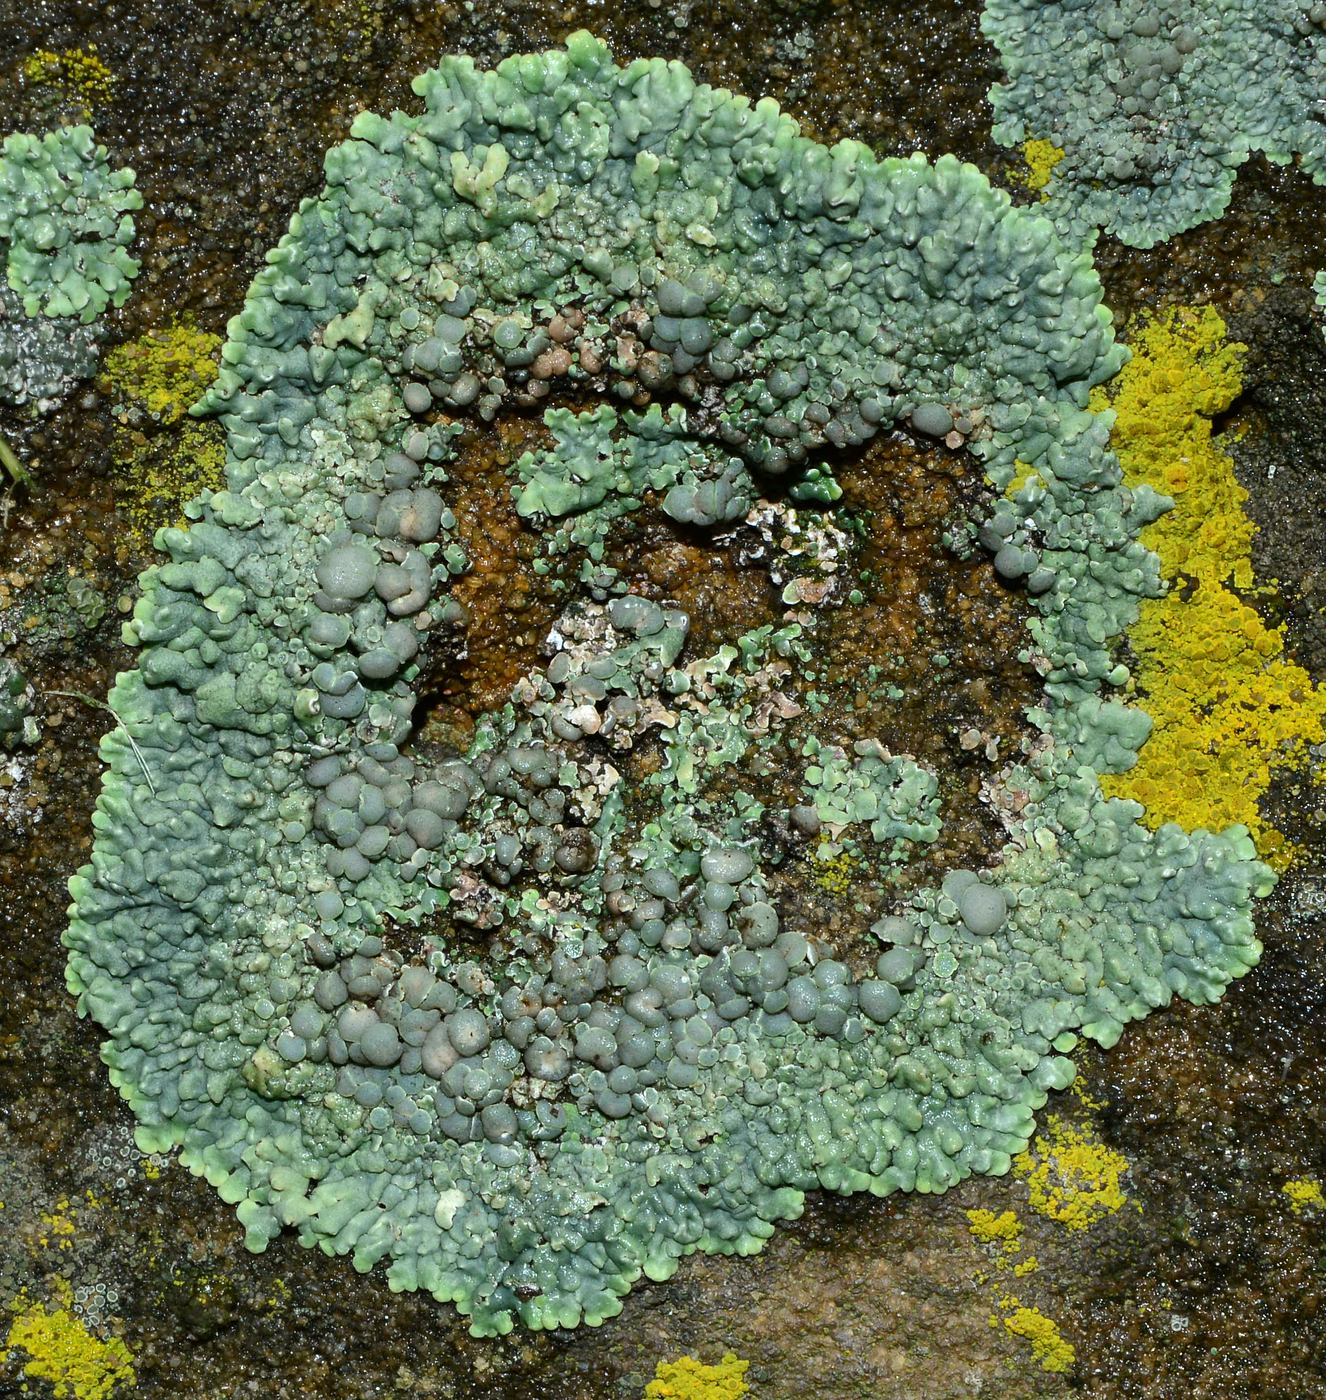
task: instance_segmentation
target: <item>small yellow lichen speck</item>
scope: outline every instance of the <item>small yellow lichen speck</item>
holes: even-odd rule
[[[1001,1327],[1013,1335],[1025,1339],[1030,1343],[1034,1357],[1045,1372],[1066,1373],[1072,1366],[1075,1356],[1075,1348],[1063,1338],[1056,1323],[1042,1314],[1037,1308],[1023,1305],[1017,1297],[1009,1295],[999,1299],[1002,1316],[998,1314],[991,1315],[990,1322],[993,1327]]]
[[[1317,1210],[1326,1208],[1326,1199],[1321,1182],[1311,1176],[1286,1181],[1281,1189],[1288,1198],[1293,1211],[1296,1215],[1307,1209]]]
[[[1106,1100],[1095,1098],[1088,1089],[1084,1074],[1079,1070],[1069,1088],[1077,1100],[1085,1109],[1093,1111],[1100,1110],[1106,1106]]]
[[[1283,628],[1267,625],[1244,597],[1256,593],[1251,564],[1253,525],[1242,509],[1248,496],[1213,431],[1212,418],[1231,404],[1241,388],[1241,359],[1246,347],[1226,341],[1226,326],[1214,308],[1174,308],[1143,326],[1132,339],[1133,358],[1109,385],[1092,393],[1094,409],[1113,408],[1117,416],[1111,439],[1129,485],[1146,484],[1174,499],[1175,507],[1143,532],[1141,541],[1156,551],[1171,588],[1163,598],[1146,600],[1128,638],[1137,660],[1136,683],[1155,726],[1133,769],[1100,779],[1106,794],[1143,803],[1148,826],[1174,821],[1189,830],[1247,825],[1264,859],[1280,869],[1294,856],[1284,837],[1259,815],[1259,802],[1276,771],[1303,762],[1309,746],[1326,741],[1326,691],[1314,688],[1310,675],[1286,655]]]
[[[686,1354],[672,1362],[659,1362],[654,1379],[649,1382],[644,1391],[645,1400],[738,1400],[749,1392],[744,1377],[750,1363],[728,1352],[717,1365],[707,1365]]]
[[[44,1248],[54,1246],[63,1250],[71,1249],[75,1227],[68,1198],[61,1197],[50,1212],[41,1213],[41,1232],[38,1237],[39,1244]]]
[[[850,851],[836,847],[833,843],[821,842],[814,851],[812,877],[815,883],[830,896],[843,897],[853,888],[853,876],[865,863]]]
[[[1019,1248],[1023,1227],[1012,1210],[1006,1210],[997,1215],[991,1210],[978,1208],[966,1210],[970,1233],[980,1242],[986,1244],[998,1244],[1006,1252],[1016,1252]]]
[[[1074,1231],[1085,1230],[1102,1218],[1118,1211],[1128,1200],[1120,1181],[1128,1166],[1126,1158],[1088,1133],[1052,1115],[1047,1121],[1045,1133],[1037,1136],[1030,1148],[1018,1155],[1013,1162],[1014,1172],[1027,1183],[1031,1208]]]
[[[26,1377],[51,1382],[56,1400],[108,1400],[119,1383],[133,1384],[135,1377],[131,1353],[123,1341],[114,1337],[104,1341],[94,1336],[72,1312],[63,1307],[51,1309],[41,1304],[24,1305],[12,1321],[6,1340],[4,1356],[18,1349],[29,1356],[23,1371]]]
[[[1055,168],[1064,157],[1066,151],[1046,139],[1034,138],[1022,143],[1022,151],[1026,169],[1022,178],[1028,190],[1044,192],[1049,183]],[[1048,194],[1042,193],[1042,200],[1048,198]]]

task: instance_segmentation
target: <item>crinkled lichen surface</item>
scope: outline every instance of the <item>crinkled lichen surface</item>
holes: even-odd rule
[[[1271,882],[1245,831],[1148,830],[1136,803],[1103,797],[1097,775],[1130,766],[1149,722],[1109,693],[1127,679],[1109,645],[1159,585],[1155,560],[1136,537],[1165,503],[1125,484],[1087,394],[1122,363],[1090,262],[958,160],[879,160],[859,144],[814,145],[777,108],[697,84],[682,65],[653,60],[617,67],[602,44],[579,33],[561,50],[512,58],[490,73],[454,57],[416,79],[421,115],[361,116],[251,289],[205,404],[227,430],[227,486],[191,507],[192,528],[160,532],[171,561],[149,570],[128,633],[142,661],[115,683],[92,862],[71,881],[68,986],[110,1035],[103,1052],[149,1151],[173,1146],[237,1208],[255,1250],[287,1225],[304,1241],[459,1305],[479,1333],[602,1321],[641,1274],[666,1279],[688,1251],[754,1252],[810,1190],[942,1191],[971,1173],[1007,1171],[1081,1034],[1103,1043],[1173,995],[1208,1002],[1258,958],[1249,905]],[[820,456],[894,425],[966,444],[994,483],[978,538],[994,556],[990,587],[1024,586],[1033,603],[1026,654],[1045,680],[1027,742],[996,784],[1008,840],[993,867],[898,892],[899,869],[937,834],[927,771],[911,757],[835,733],[779,749],[789,686],[831,598],[705,651],[688,647],[685,612],[628,590],[603,549],[614,528],[651,514],[705,534],[747,530],[776,553],[785,532],[752,526],[803,485],[829,496]],[[517,508],[545,542],[541,566],[563,591],[549,659],[478,725],[467,752],[439,755],[411,725],[418,690],[459,644],[461,613],[448,584],[465,567],[447,491],[459,431],[549,396],[546,436],[509,471]],[[796,929],[779,906],[775,834],[793,824],[878,849],[881,917],[851,957]]]
[[[131,211],[142,206],[131,169],[111,170],[106,149],[97,144],[88,126],[62,127],[44,135],[13,133],[0,146],[0,256],[5,268],[0,289],[0,401],[48,410],[95,367],[100,328],[94,323],[109,305],[121,306],[140,265],[125,251],[135,235]]]
[[[76,316],[88,323],[111,305],[122,305],[140,265],[125,250],[135,234],[131,211],[142,206],[131,169],[111,170],[106,149],[98,145],[89,126],[65,127],[42,136],[14,132],[0,147],[0,241],[6,242],[6,274],[9,287],[22,297],[27,315]]]
[[[1326,182],[1326,133],[1320,117],[1326,82],[1326,4],[1311,0],[1024,0],[987,0],[981,27],[999,49],[1007,80],[991,89],[995,139],[1011,147],[1034,139],[1063,149],[1046,185],[1047,209],[1065,236],[1078,240],[1102,228],[1130,245],[1145,248],[1225,212],[1237,169],[1256,150],[1280,164],[1298,155],[1316,182]]]

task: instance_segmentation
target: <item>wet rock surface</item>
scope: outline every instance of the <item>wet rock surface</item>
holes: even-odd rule
[[[638,1395],[660,1358],[738,1352],[756,1396],[889,1396],[1310,1397],[1326,1390],[1321,1304],[1324,1207],[1295,1203],[1283,1186],[1322,1172],[1326,1008],[1319,985],[1326,915],[1320,788],[1285,779],[1269,795],[1276,821],[1307,853],[1259,910],[1264,962],[1213,1008],[1177,1006],[1129,1029],[1113,1052],[1081,1055],[1085,1094],[1063,1094],[1050,1110],[1125,1157],[1124,1204],[1082,1232],[1033,1207],[1034,1170],[966,1183],[943,1198],[810,1198],[804,1217],[752,1259],[689,1258],[668,1284],[640,1286],[603,1328],[473,1341],[452,1310],[280,1238],[261,1257],[246,1253],[233,1211],[178,1165],[133,1147],[132,1116],[105,1078],[98,1027],[79,1021],[64,987],[64,881],[89,853],[99,734],[114,721],[95,705],[131,657],[118,632],[146,557],[117,516],[115,396],[92,382],[45,421],[0,413],[0,430],[35,475],[0,501],[0,633],[37,692],[40,744],[0,757],[0,939],[7,971],[0,1006],[0,1303],[17,1309],[61,1299],[88,1334],[123,1338],[143,1397],[423,1395],[521,1400]],[[91,115],[99,140],[138,172],[141,275],[127,304],[109,318],[109,344],[185,315],[219,333],[301,198],[320,188],[322,155],[360,110],[410,106],[409,78],[443,51],[465,51],[485,66],[589,24],[619,55],[675,55],[705,80],[779,100],[821,141],[852,135],[887,153],[956,151],[998,181],[1015,166],[991,140],[985,93],[996,72],[972,6],[629,5],[297,3],[18,5],[0,0],[0,78],[13,128],[52,120],[53,94],[21,76],[27,54],[93,46],[116,80]],[[1252,162],[1241,172],[1229,215],[1147,254],[1103,240],[1096,257],[1119,320],[1176,301],[1213,303],[1250,348],[1244,393],[1225,426],[1244,430],[1235,452],[1260,532],[1253,556],[1259,580],[1275,579],[1293,653],[1320,678],[1326,658],[1320,314],[1305,291],[1308,271],[1326,265],[1322,194],[1301,175]],[[1018,619],[988,605],[934,540],[963,483],[923,489],[917,449],[881,442],[879,481],[843,476],[849,505],[906,523],[912,545],[880,555],[905,602],[869,619],[905,643],[918,635],[908,605],[934,619],[925,648],[958,655],[944,718],[963,728],[963,705],[994,711],[1010,739],[1025,681],[1016,665],[977,666]],[[450,742],[516,678],[511,653],[534,652],[550,611],[530,576],[509,565],[518,522],[506,517],[489,565],[470,578],[471,658],[438,694],[431,722]],[[681,538],[653,541],[639,568],[718,634],[766,620],[744,601],[736,561],[716,562]],[[1010,1319],[1009,1297],[1051,1320],[1076,1351],[1067,1376],[1049,1373]],[[474,538],[499,511],[501,473],[480,453],[472,470]],[[967,1211],[1014,1212],[1022,1229],[1017,1257],[976,1237]],[[484,608],[486,580],[522,593],[516,617]],[[18,1393],[26,1355],[0,1360],[0,1393]],[[949,864],[980,848],[983,832],[958,831]],[[516,457],[527,442],[489,444],[495,459]],[[957,791],[970,775],[951,763],[944,776]],[[926,714],[897,721],[918,733]]]

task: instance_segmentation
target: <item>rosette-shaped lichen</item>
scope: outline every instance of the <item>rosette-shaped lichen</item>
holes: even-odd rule
[[[1111,1044],[1126,1022],[1178,995],[1208,1001],[1258,956],[1248,906],[1269,879],[1244,832],[1148,831],[1135,803],[1103,799],[1096,774],[1130,765],[1148,722],[1106,694],[1127,677],[1108,650],[1158,576],[1136,533],[1163,502],[1125,486],[1086,395],[1122,362],[1090,262],[958,160],[879,160],[859,144],[815,145],[779,109],[700,85],[675,62],[616,64],[583,33],[561,50],[509,59],[492,73],[453,57],[416,80],[422,113],[360,117],[232,321],[220,376],[205,402],[227,430],[227,486],[191,507],[192,528],[160,532],[170,561],[148,571],[129,631],[142,662],[115,683],[92,862],[71,881],[68,985],[110,1035],[103,1053],[150,1149],[174,1147],[237,1208],[255,1250],[281,1229],[458,1304],[481,1332],[602,1320],[641,1275],[665,1279],[687,1251],[754,1251],[811,1189],[941,1191],[971,1173],[1006,1171],[1051,1088],[1068,1083],[1077,1034]],[[815,739],[794,697],[814,607],[689,657],[685,611],[628,589],[604,550],[614,525],[652,512],[690,531],[757,530],[788,482],[832,497],[817,456],[895,425],[968,443],[1003,496],[978,533],[995,560],[990,587],[1023,586],[1035,602],[1028,649],[1045,678],[1033,737],[1003,776],[1009,840],[997,863],[894,898],[851,956],[801,932],[780,905],[777,832],[852,831],[889,876],[938,834],[928,771],[910,756]],[[416,692],[457,645],[452,579],[466,567],[447,491],[460,431],[556,394],[543,444],[510,465],[511,489],[564,593],[547,661],[451,755],[412,730]],[[798,574],[783,596],[821,598],[823,582]],[[793,547],[779,526],[765,552]]]
[[[1225,212],[1238,166],[1257,150],[1281,164],[1298,155],[1317,183],[1326,182],[1326,130],[1322,123],[1326,75],[1326,5],[1310,0],[1168,0],[987,0],[981,27],[998,48],[1008,81],[991,89],[996,139],[1009,146],[1046,141],[1062,152],[1045,185],[1047,211],[1067,238],[1093,238],[1098,227],[1143,249]]]

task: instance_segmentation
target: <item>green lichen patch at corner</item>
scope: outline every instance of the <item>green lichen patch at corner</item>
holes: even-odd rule
[[[615,63],[583,33],[561,50],[509,59],[493,73],[452,57],[416,80],[420,115],[360,116],[232,320],[218,379],[204,404],[227,432],[227,486],[190,506],[191,528],[167,531],[127,632],[142,660],[115,682],[92,861],[73,879],[67,984],[109,1034],[103,1053],[148,1151],[173,1147],[236,1208],[254,1250],[288,1226],[305,1242],[460,1306],[479,1333],[602,1322],[641,1275],[666,1280],[689,1251],[752,1253],[813,1189],[942,1191],[971,1173],[1007,1171],[1081,1034],[1110,1045],[1126,1023],[1176,996],[1209,1001],[1258,957],[1249,905],[1270,883],[1245,832],[1148,831],[1135,803],[1105,800],[1096,775],[1129,766],[1148,723],[1110,694],[1128,678],[1108,647],[1160,583],[1137,532],[1165,503],[1124,485],[1088,393],[1122,363],[1090,262],[955,158],[880,160],[859,144],[814,145],[775,107],[700,85],[676,62]],[[805,747],[781,787],[776,744],[833,588],[702,656],[687,655],[688,616],[603,566],[607,536],[641,511],[778,556],[787,486],[826,480],[822,460],[892,428],[964,442],[1003,496],[970,535],[994,560],[989,586],[1025,589],[1033,607],[1024,658],[1045,680],[1028,740],[987,792],[1008,833],[997,862],[895,900],[881,877],[871,893],[885,913],[846,956],[784,917],[776,881],[798,839],[826,821],[887,844],[889,868],[934,838],[926,771],[909,756],[847,750],[827,713],[807,802]],[[510,409],[544,408],[550,443],[513,464],[509,485],[565,603],[536,666],[457,754],[436,753],[415,734],[415,698],[462,645],[464,612],[447,594],[466,564],[448,495],[458,443]]]
[[[1225,212],[1238,168],[1256,150],[1282,165],[1297,155],[1316,183],[1326,182],[1326,135],[1321,124],[1321,95],[1326,86],[1326,5],[1309,0],[1088,0],[1084,3],[1034,0],[987,0],[981,27],[998,48],[1008,81],[991,88],[995,139],[1012,148],[1033,139],[1062,150],[1044,188],[1045,209],[1068,239],[1093,239],[1099,227],[1135,247],[1146,248]]]

